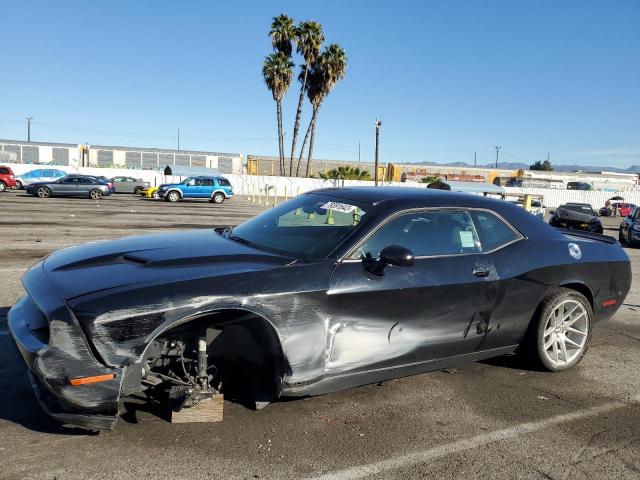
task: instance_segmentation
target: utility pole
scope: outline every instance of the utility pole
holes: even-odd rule
[[[28,124],[28,134],[27,141],[30,142],[31,140],[31,125],[33,118],[32,116],[28,116],[30,117],[26,117]]]
[[[361,158],[361,144],[359,140],[358,145],[358,161],[360,164]]]
[[[548,152],[547,155],[547,162],[550,162],[550,152]]]
[[[382,122],[376,118],[375,122],[376,132],[375,156],[375,169],[374,176],[375,186],[378,186],[379,177],[378,173],[379,157],[379,135],[380,129]]]
[[[477,152],[474,152],[474,167],[478,166],[477,165]]]
[[[495,146],[496,152],[496,156],[495,167],[497,170],[498,166],[499,156],[499,150],[503,147],[499,146]]]
[[[177,131],[177,150],[180,150],[180,128],[178,128]]]

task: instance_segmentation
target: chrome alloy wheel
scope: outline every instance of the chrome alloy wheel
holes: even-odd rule
[[[553,366],[562,367],[567,365],[580,356],[586,345],[589,332],[588,314],[586,308],[580,301],[569,298],[558,304],[552,311],[546,319],[543,336],[543,348],[544,354]]]

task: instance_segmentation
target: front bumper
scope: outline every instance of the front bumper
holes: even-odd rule
[[[58,296],[46,277],[42,265],[38,264],[26,273],[23,279],[28,294],[24,296],[13,306],[8,315],[8,324],[11,335],[29,371],[32,386],[38,400],[46,413],[58,421],[91,429],[112,429],[116,421],[118,401],[124,369],[106,367],[96,359],[73,314]],[[74,386],[69,383],[71,379],[93,376],[113,373],[115,378],[104,382]]]

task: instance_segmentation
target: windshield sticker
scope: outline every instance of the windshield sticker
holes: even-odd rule
[[[462,248],[474,248],[475,246],[474,238],[473,237],[473,233],[469,231],[460,231],[459,233],[460,237],[460,240]]]
[[[356,206],[343,203],[333,202],[328,202],[321,206],[322,210],[323,209],[336,211],[344,213],[349,213],[353,211],[357,208]]]

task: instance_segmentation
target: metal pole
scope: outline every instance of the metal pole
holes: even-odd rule
[[[375,156],[375,167],[374,176],[375,186],[378,186],[379,176],[378,172],[379,158],[379,137],[380,127],[382,123],[380,120],[376,119],[375,121],[376,133]]]
[[[501,146],[495,146],[496,152],[496,156],[495,167],[497,170],[498,166],[499,156],[499,151],[501,148]]]
[[[474,167],[478,166],[477,165],[477,152],[474,152]]]
[[[26,117],[28,124],[28,134],[27,141],[30,142],[31,140],[31,124],[33,117],[31,116],[27,117]]]
[[[177,132],[177,150],[180,150],[180,130],[178,127]]]
[[[361,160],[361,144],[359,140],[358,145],[358,162],[362,161]]]

